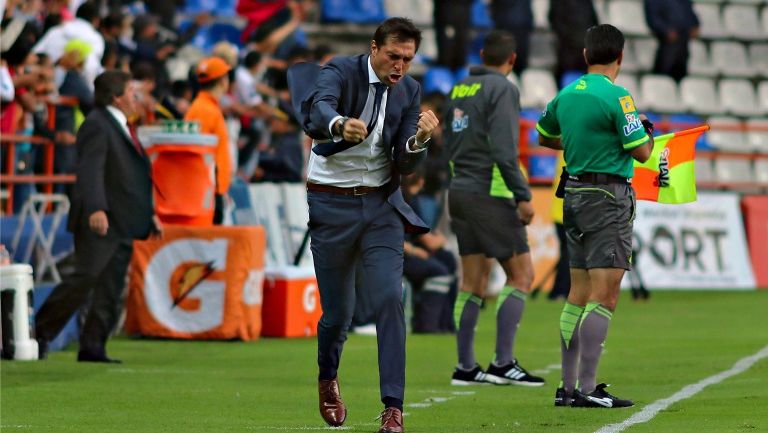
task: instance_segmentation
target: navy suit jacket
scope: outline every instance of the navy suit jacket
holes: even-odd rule
[[[294,107],[298,113],[304,130],[312,139],[323,140],[332,139],[328,125],[336,116],[360,117],[367,101],[369,90],[368,67],[368,54],[349,57],[336,57],[321,69],[315,65],[300,64],[290,67],[288,79]],[[426,152],[408,153],[405,147],[409,138],[415,135],[420,111],[421,88],[418,82],[409,76],[404,76],[397,84],[389,89],[387,98],[383,132],[383,145],[389,157],[392,171],[388,201],[404,219],[406,231],[410,233],[426,233],[430,229],[404,201],[400,188],[400,176],[412,173],[417,165],[426,158]],[[342,151],[333,157],[343,157]]]

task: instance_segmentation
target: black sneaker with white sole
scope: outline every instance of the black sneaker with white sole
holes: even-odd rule
[[[452,376],[451,385],[465,386],[468,385],[488,385],[486,378],[486,374],[479,365],[476,364],[472,370],[466,370],[456,367]]]
[[[544,386],[544,379],[530,374],[514,359],[512,362],[503,366],[497,366],[493,363],[490,364],[487,371],[485,380],[491,383],[499,385],[507,385],[511,384],[532,387]]]
[[[605,390],[609,385],[602,383],[597,385],[596,389],[590,393],[585,394],[577,390],[574,393],[574,398],[571,406],[574,407],[601,408],[620,408],[633,406],[635,404],[630,400],[622,399],[612,395]]]
[[[567,407],[572,405],[574,394],[573,396],[573,392],[567,392],[564,387],[559,387],[556,391],[554,402],[555,407]]]

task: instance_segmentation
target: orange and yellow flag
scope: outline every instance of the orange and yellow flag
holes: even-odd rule
[[[699,136],[710,128],[707,124],[699,127],[663,135],[654,138],[654,146],[651,157],[644,163],[634,162],[634,169],[633,186],[637,195],[637,199],[672,204],[686,203],[696,201],[696,188],[694,163],[696,142]]]

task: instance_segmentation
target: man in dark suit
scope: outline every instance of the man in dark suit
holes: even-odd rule
[[[105,349],[107,339],[116,324],[121,308],[121,299],[127,267],[131,256],[133,239],[144,239],[160,228],[153,214],[152,189],[149,161],[137,141],[133,139],[127,121],[137,110],[134,90],[128,74],[120,71],[107,71],[95,79],[95,108],[88,116],[78,132],[76,144],[78,152],[77,176],[68,223],[69,230],[73,232],[75,244],[75,272],[56,287],[36,316],[36,334],[40,347],[40,359],[45,358],[48,342],[56,336],[75,311],[91,298],[90,307],[81,333],[78,362],[121,362],[107,356]]]
[[[402,302],[402,284],[404,232],[424,233],[429,229],[405,202],[400,189],[400,176],[412,172],[417,164],[424,159],[427,142],[438,123],[437,117],[430,111],[420,114],[420,85],[406,74],[420,43],[420,31],[406,18],[390,18],[377,28],[370,46],[370,54],[334,58],[316,76],[312,66],[294,67],[289,76],[294,101],[300,100],[303,128],[315,140],[308,165],[308,182],[309,226],[315,269],[321,296],[323,315],[318,325],[318,352],[320,413],[330,426],[341,426],[346,418],[346,409],[339,392],[337,372],[343,347],[355,307],[355,266],[360,259],[363,267],[363,288],[370,296],[376,319],[381,398],[385,408],[381,415],[382,425],[380,432],[403,432],[402,411],[405,380],[405,323]]]

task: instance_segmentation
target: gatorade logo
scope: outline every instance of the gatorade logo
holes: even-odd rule
[[[308,313],[312,313],[316,310],[318,301],[317,296],[317,287],[315,283],[310,283],[304,289],[302,297],[304,310]]]
[[[227,261],[228,241],[224,239],[203,240],[193,239],[180,239],[165,245],[153,256],[146,269],[144,291],[147,306],[154,319],[171,330],[182,332],[203,332],[217,327],[222,324],[226,284],[224,280],[225,265]]]

